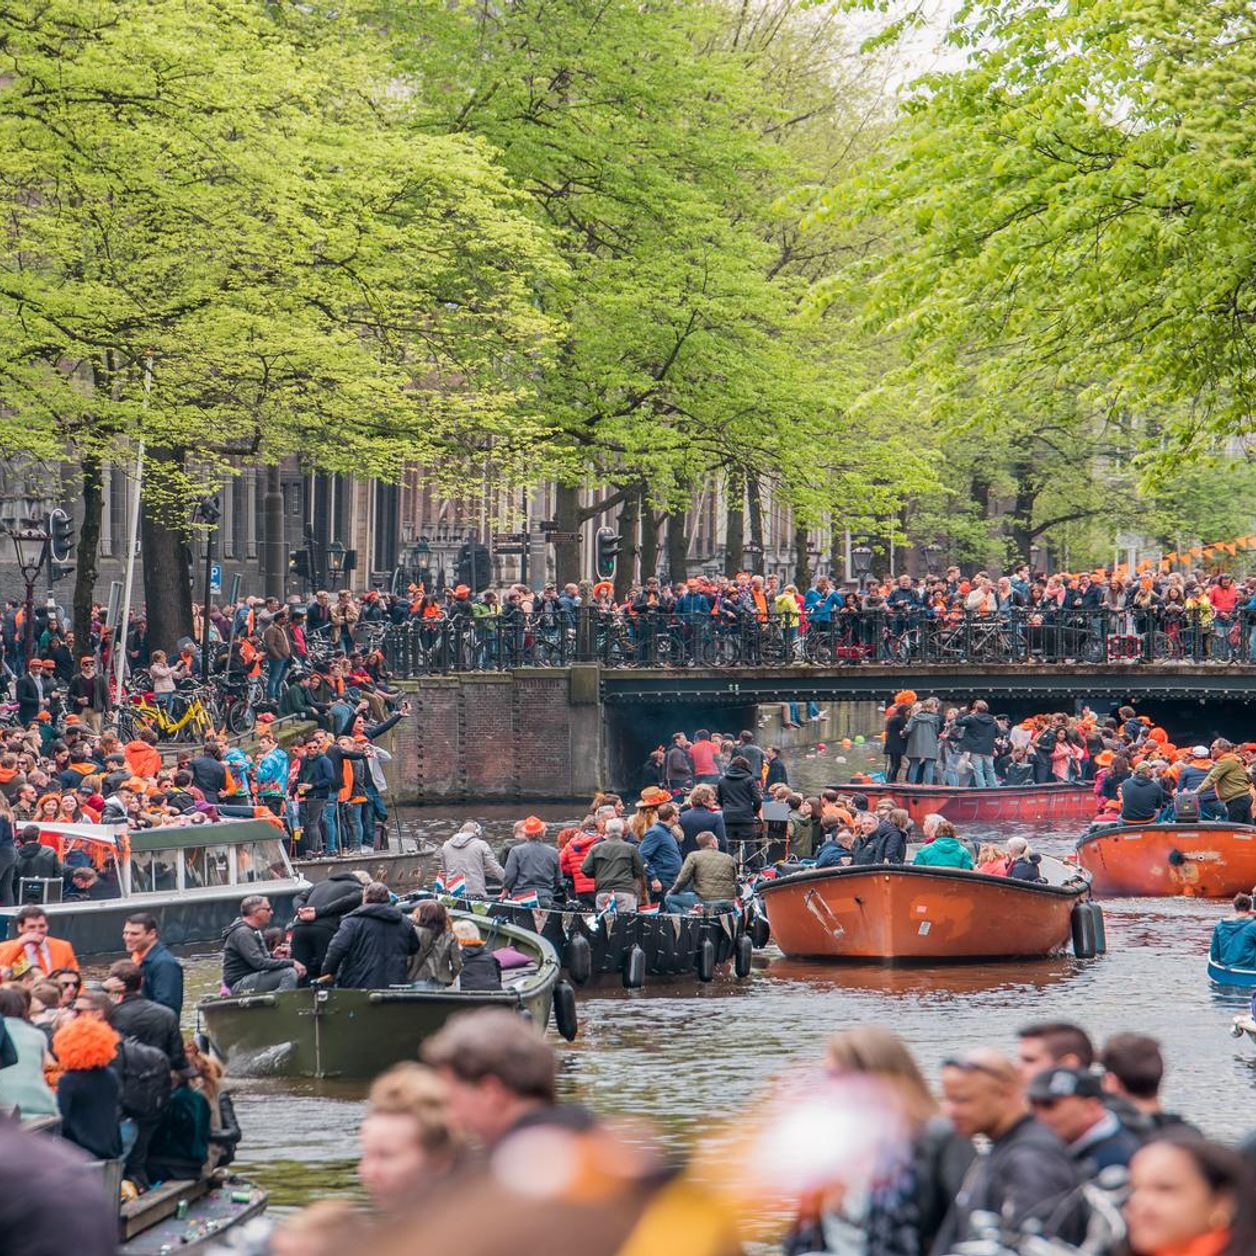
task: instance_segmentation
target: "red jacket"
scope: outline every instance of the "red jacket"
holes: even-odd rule
[[[593,893],[596,888],[595,879],[584,874],[581,869],[585,857],[592,845],[601,839],[601,835],[582,831],[573,836],[560,852],[560,868],[563,874],[571,878],[576,893]]]

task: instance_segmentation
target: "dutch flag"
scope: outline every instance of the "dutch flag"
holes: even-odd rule
[[[531,891],[520,895],[511,897],[509,901],[513,904],[525,907],[536,908],[540,908],[539,894],[535,891]]]
[[[432,888],[434,893],[439,894],[443,894],[446,888],[443,879],[438,875],[433,882]]]
[[[656,903],[646,906],[638,907],[638,915],[658,915],[660,911],[660,906]]]
[[[465,876],[458,875],[451,878],[445,888],[445,892],[451,896],[458,897],[465,895],[466,889],[466,883]]]

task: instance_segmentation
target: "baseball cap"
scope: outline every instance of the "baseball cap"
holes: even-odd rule
[[[1197,745],[1192,747],[1191,754],[1195,757],[1209,757],[1210,753],[1209,748],[1203,745]]]
[[[1030,1102],[1047,1102],[1070,1097],[1099,1098],[1103,1095],[1099,1077],[1092,1072],[1061,1066],[1048,1069],[1034,1077],[1027,1088],[1027,1096]]]

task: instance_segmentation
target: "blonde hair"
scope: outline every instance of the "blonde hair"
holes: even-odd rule
[[[829,1039],[826,1055],[829,1066],[842,1073],[859,1073],[881,1078],[897,1092],[905,1115],[914,1126],[921,1127],[938,1112],[938,1105],[929,1090],[914,1058],[901,1038],[881,1026],[869,1025],[838,1033]]]
[[[454,920],[452,927],[452,932],[460,944],[474,944],[483,941],[478,927],[474,922],[467,920]]]
[[[453,1154],[458,1148],[458,1140],[449,1121],[447,1106],[447,1088],[435,1070],[417,1062],[403,1062],[386,1071],[375,1080],[369,1091],[367,1116],[380,1114],[409,1116],[414,1121],[416,1139],[423,1150],[430,1153]]]
[[[977,862],[981,864],[998,859],[1003,859],[1007,858],[1007,852],[998,846],[992,843],[982,843],[979,848]]]

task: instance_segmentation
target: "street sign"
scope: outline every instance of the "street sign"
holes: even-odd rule
[[[559,526],[557,520],[544,520],[539,523],[539,530],[543,532],[553,532],[557,531]]]
[[[498,532],[493,534],[493,542],[494,546],[499,548],[506,545],[519,544],[527,543],[528,535],[526,532]]]
[[[231,577],[229,601],[232,604],[238,604],[241,595],[242,577],[241,573],[235,572]]]
[[[546,539],[551,542],[555,543],[566,542],[578,543],[582,538],[580,532],[574,531],[556,531],[551,531],[546,534]]]
[[[495,551],[499,554],[521,554],[527,551],[527,547],[524,543],[508,542],[504,542],[495,545]]]
[[[221,595],[222,589],[222,568],[220,564],[213,564],[210,568],[210,583],[209,590],[211,595]]]

